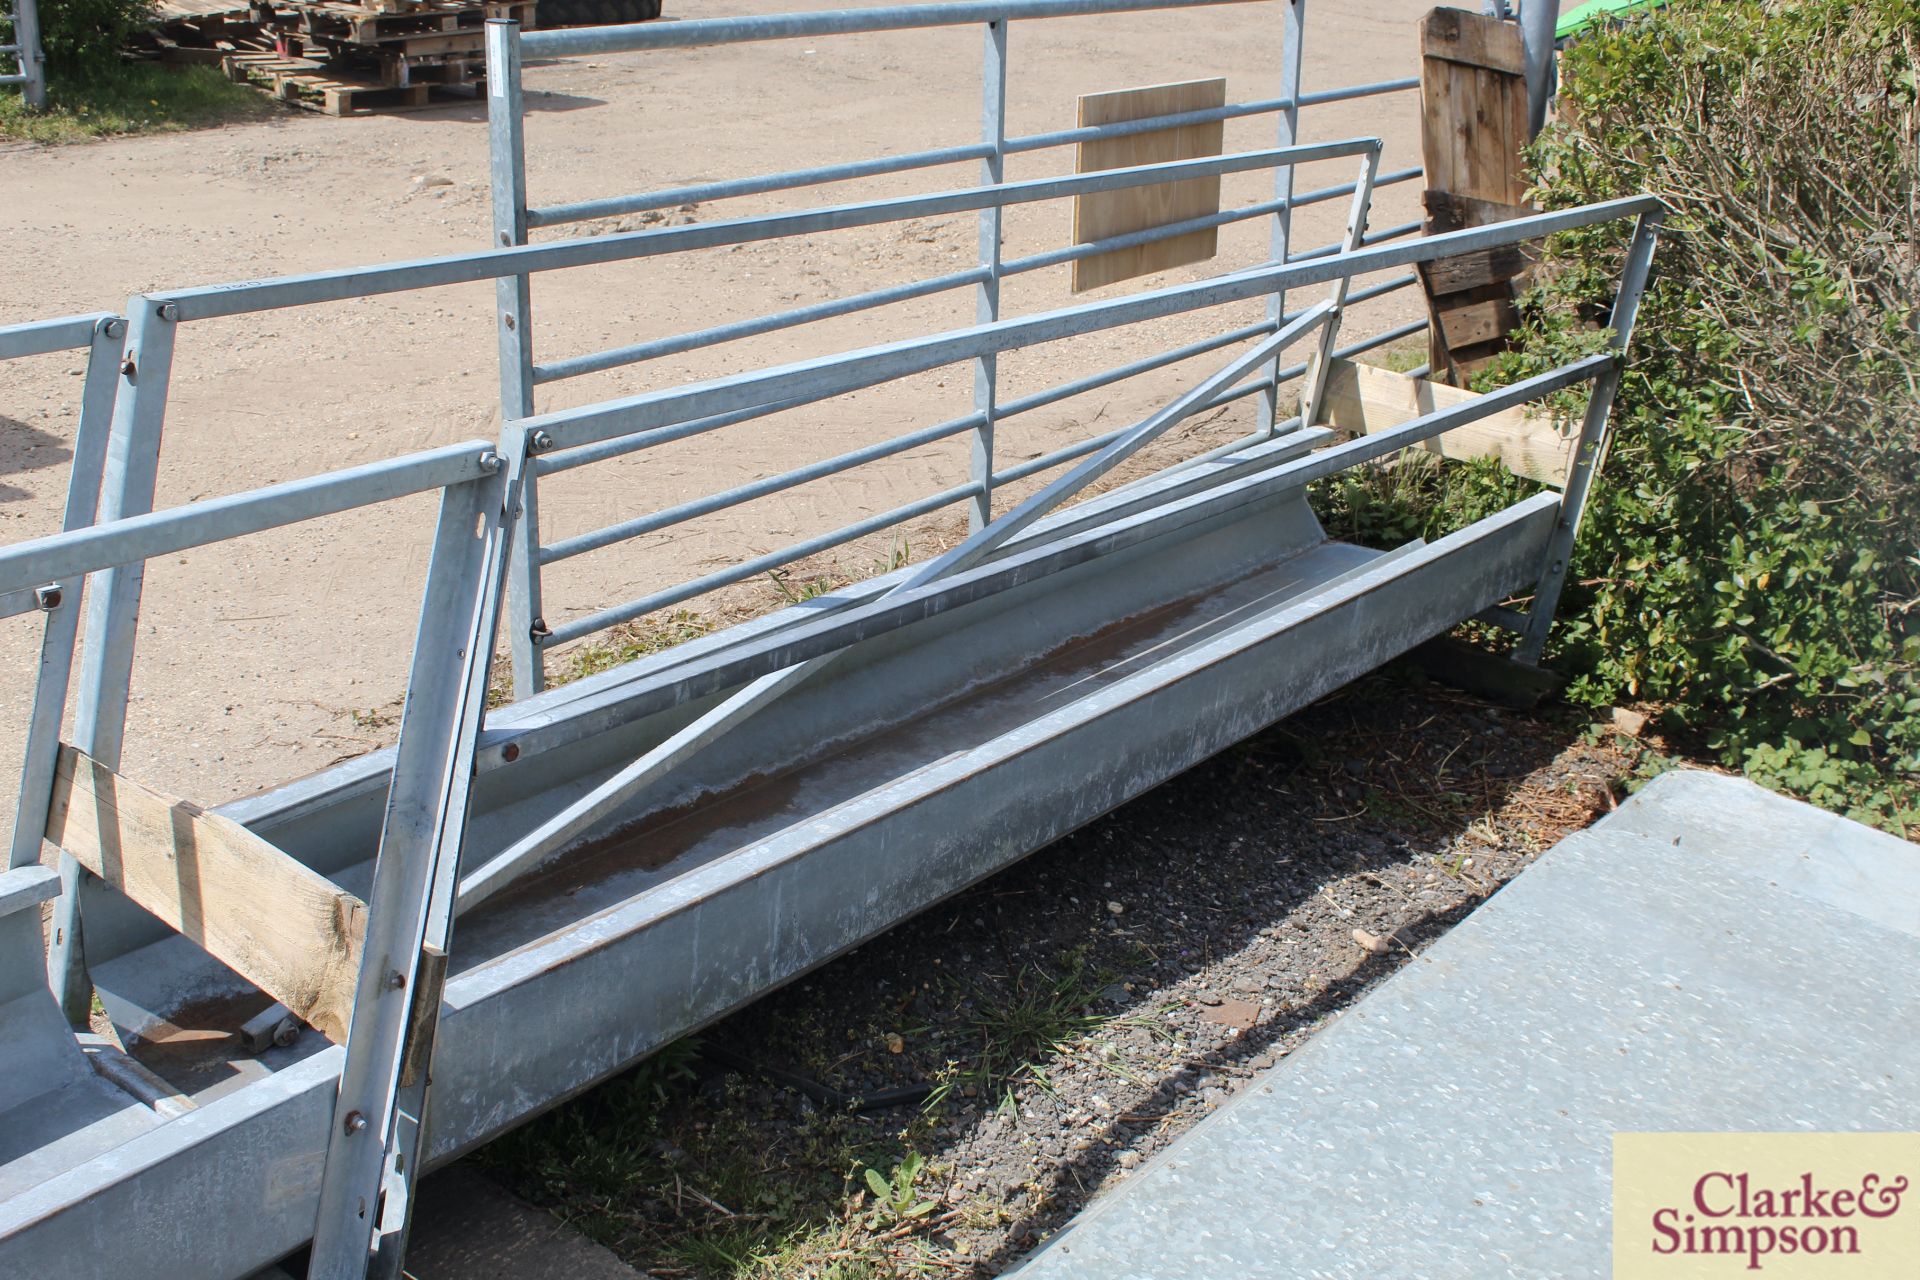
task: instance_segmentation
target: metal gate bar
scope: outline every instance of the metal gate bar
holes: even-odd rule
[[[23,610],[28,601],[47,612],[36,670],[33,709],[23,749],[21,777],[8,865],[11,869],[39,864],[59,743],[60,723],[66,705],[75,651],[84,579],[76,574],[64,581],[52,577],[1,595],[9,615]],[[0,328],[0,359],[85,347],[88,351],[79,416],[76,424],[62,528],[70,532],[91,524],[95,515],[126,325],[117,315],[101,314],[60,321]]]

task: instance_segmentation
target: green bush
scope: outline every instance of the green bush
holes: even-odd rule
[[[38,11],[43,51],[50,76],[72,79],[92,79],[114,71],[121,62],[121,54],[135,34],[153,24],[156,11],[153,0],[40,0]]]
[[[1631,697],[1666,705],[1672,723],[1757,780],[1898,831],[1920,824],[1920,336],[1920,164],[1916,163],[1916,46],[1920,44],[1920,0],[1681,0],[1661,12],[1572,45],[1562,61],[1560,119],[1533,146],[1538,199],[1552,209],[1650,190],[1671,207],[1616,409],[1617,434],[1584,526],[1549,660],[1575,677],[1571,696],[1596,706]],[[1625,243],[1618,229],[1593,229],[1552,240],[1516,351],[1485,377],[1502,383],[1594,348]],[[1519,490],[1492,466],[1421,471],[1421,531],[1444,529]],[[1353,532],[1406,532],[1408,502],[1377,479],[1323,495],[1330,519]]]

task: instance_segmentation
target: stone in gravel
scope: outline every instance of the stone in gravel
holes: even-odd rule
[[[1119,915],[1124,913],[1126,909],[1125,905],[1118,901],[1109,901],[1106,905],[1109,912],[1115,915]]]
[[[1206,1006],[1218,1006],[1222,1004],[1222,997],[1212,992],[1203,991],[1195,993],[1193,999],[1196,1003]]]
[[[1113,983],[1102,989],[1099,996],[1107,1002],[1118,1005],[1126,1004],[1132,997],[1123,984]]]
[[[1386,954],[1392,950],[1394,939],[1392,934],[1382,937],[1360,928],[1355,928],[1352,932],[1353,941],[1363,949],[1373,954]]]
[[[1137,1167],[1142,1162],[1142,1156],[1136,1151],[1128,1150],[1120,1154],[1117,1162],[1122,1169],[1130,1170]]]
[[[1648,722],[1648,715],[1622,707],[1615,707],[1612,713],[1612,724],[1616,730],[1631,737],[1638,738],[1644,731]]]
[[[1262,1010],[1260,1005],[1254,1001],[1239,999],[1221,1001],[1216,999],[1213,1006],[1202,1011],[1202,1017],[1207,1021],[1237,1030],[1244,1030],[1256,1025]]]

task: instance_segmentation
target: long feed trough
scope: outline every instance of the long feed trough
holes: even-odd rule
[[[64,533],[0,548],[0,613],[46,615],[11,867],[0,884],[0,1274],[243,1277],[311,1244],[310,1276],[398,1275],[414,1178],[927,907],[1465,619],[1491,616],[1520,630],[1519,657],[1537,660],[1594,468],[1659,221],[1655,202],[1634,198],[1425,239],[1366,232],[1381,150],[1377,139],[1298,145],[1301,0],[1282,2],[1290,49],[1282,98],[1213,112],[1280,116],[1276,148],[1017,183],[1003,179],[1009,140],[992,107],[1012,20],[1194,6],[1191,0],[1012,0],[522,35],[508,23],[489,29],[497,247],[452,257],[139,296],[126,312],[0,328],[0,359],[89,350]],[[985,29],[988,143],[918,163],[982,162],[982,186],[686,227],[526,244],[527,227],[673,201],[684,189],[531,210],[519,132],[519,54],[561,55],[966,23]],[[118,772],[143,566],[149,559],[427,491],[442,495],[398,745],[206,814]],[[489,279],[498,282],[504,430],[500,436],[150,512],[175,332],[194,321]],[[974,292],[974,324],[535,416],[532,384],[651,358],[666,342],[534,365],[527,280],[540,272],[963,210],[982,219],[982,267],[933,283]],[[555,628],[540,618],[540,565],[886,456],[943,434],[974,439],[968,483],[772,556],[784,563],[945,506],[967,509],[973,532],[943,555],[542,693],[542,650],[763,571],[767,557]],[[1326,370],[1374,341],[1339,346],[1344,313],[1413,277],[1355,286],[1360,278],[1612,222],[1626,247],[1610,345],[1598,355],[1351,439],[1320,424]],[[999,216],[1022,203],[1256,168],[1274,172],[1276,199],[1243,216],[1276,220],[1270,261],[1185,283],[1008,319],[999,315]],[[540,544],[537,477],[957,364],[976,376],[975,414],[562,544]],[[1591,393],[1562,483],[1437,540],[1383,551],[1328,539],[1308,504],[1309,485],[1584,383]],[[997,397],[996,355],[1238,303],[1267,304],[1268,320],[1061,387],[1052,400],[1215,351],[1218,364],[1141,420],[1018,468],[994,469],[992,425],[1033,405]],[[1246,394],[1262,398],[1255,432],[1100,490],[1097,483],[1186,420]],[[1285,219],[1296,204],[1350,197],[1347,236],[1319,250],[1289,251]],[[691,335],[700,346],[933,291],[924,283]],[[710,186],[706,199],[812,185],[854,175],[815,169]],[[1295,196],[1295,165],[1355,160],[1357,182]],[[511,652],[520,701],[485,709],[495,640]],[[1039,489],[996,507],[995,489],[1051,471]],[[1289,311],[1286,294],[1319,286],[1331,295]],[[1280,412],[1287,381],[1300,383],[1300,416]],[[113,1034],[83,1030],[96,996]],[[41,903],[53,910],[43,981]],[[41,867],[43,839],[60,850],[60,871]],[[1083,128],[1026,147],[1084,141]],[[1495,608],[1531,595],[1525,616]]]

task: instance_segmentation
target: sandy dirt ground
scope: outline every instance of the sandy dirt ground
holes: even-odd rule
[[[471,249],[487,240],[486,128],[480,103],[407,114],[342,120],[298,113],[210,132],[0,150],[0,323],[120,306],[130,293]],[[153,563],[141,622],[125,767],[134,776],[209,804],[300,775],[379,744],[404,681],[433,511],[419,498]],[[528,68],[531,191],[537,204],[973,140],[978,129],[978,28],[579,59]],[[192,325],[181,334],[161,466],[162,506],[495,432],[491,287],[474,285]],[[535,284],[536,355],[551,359],[965,267],[974,259],[973,214],[541,277]],[[957,415],[970,408],[970,373],[954,368],[556,478],[541,491],[548,542]],[[1281,47],[1277,6],[1018,23],[1011,34],[1010,132],[1071,127],[1077,94],[1224,74],[1231,101],[1277,94]],[[966,441],[953,440],[557,566],[546,578],[548,619],[575,617],[960,482]],[[80,383],[78,355],[0,365],[0,535],[12,541],[56,528]],[[543,388],[543,410],[971,322],[970,290]],[[1431,0],[1378,0],[1310,9],[1305,79],[1308,90],[1415,74],[1415,22]],[[1000,429],[1001,466],[1136,419],[1225,358],[1215,356],[1030,414]],[[1252,307],[1217,310],[1002,359],[1005,397],[1252,320]],[[1388,170],[1419,164],[1417,98],[1407,93],[1308,110],[1303,137],[1383,136]],[[37,619],[0,622],[2,756],[10,768],[28,708]],[[1263,260],[1269,231],[1264,220],[1224,230],[1217,262],[1108,288],[1103,297]],[[1009,212],[1006,253],[1032,253],[1070,240],[1070,206],[1057,202]],[[971,165],[838,185],[833,200],[970,185]],[[1067,267],[1009,281],[1004,315],[1068,303]],[[669,219],[703,220],[818,203],[820,193],[788,192],[677,211]],[[1354,311],[1351,335],[1413,318],[1417,299],[1405,291]],[[1301,211],[1294,244],[1313,247],[1338,237],[1345,201]],[[1184,448],[1251,426],[1253,400],[1182,433]],[[1417,218],[1417,183],[1381,192],[1374,227]],[[1273,116],[1228,124],[1228,149],[1272,145]],[[1011,179],[1068,171],[1070,150],[1014,157]],[[680,17],[786,9],[785,0],[713,0]],[[1302,190],[1351,179],[1351,160],[1303,168]],[[884,535],[836,554],[854,572],[890,551]],[[1228,178],[1228,204],[1269,194],[1270,177]],[[951,517],[905,533],[923,543],[954,523]]]

